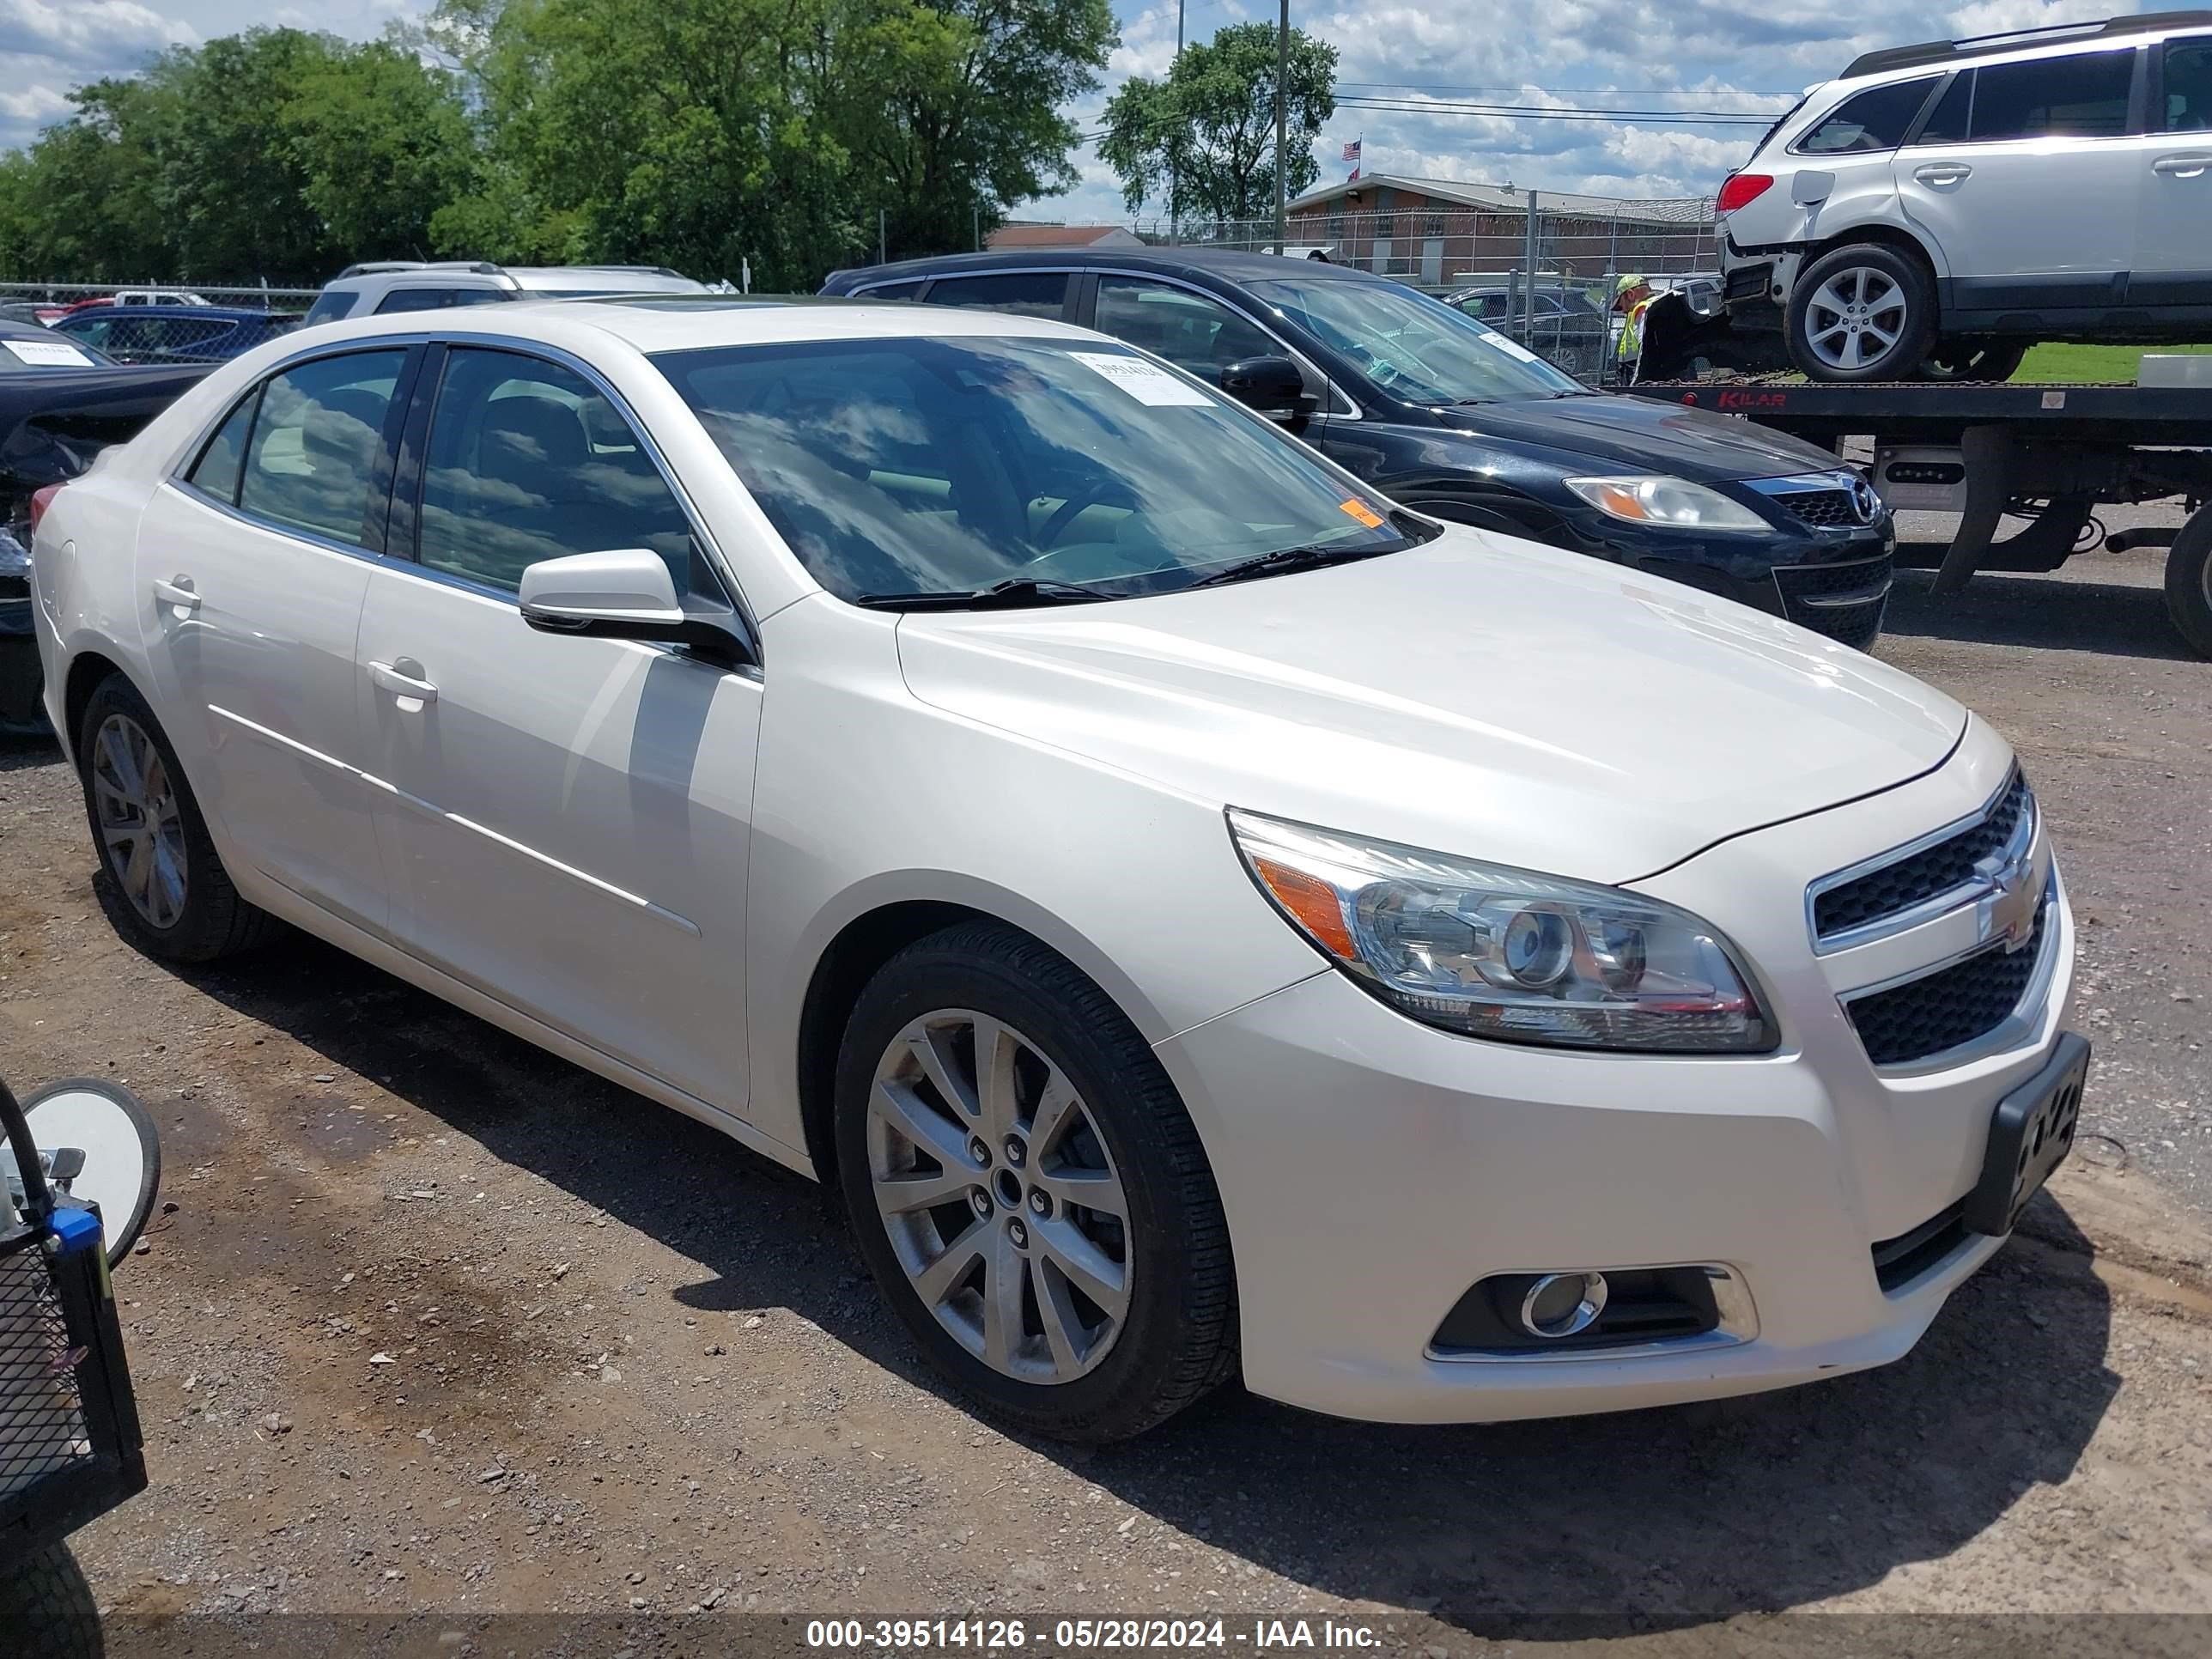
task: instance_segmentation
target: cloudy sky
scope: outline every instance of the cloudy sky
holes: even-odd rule
[[[1927,38],[2100,17],[2131,9],[2121,0],[1984,0],[1937,11],[1908,0],[1525,0],[1509,5],[1293,0],[1292,21],[1340,48],[1340,94],[1398,106],[1341,109],[1322,137],[1324,180],[1341,176],[1341,144],[1363,136],[1367,171],[1626,196],[1706,194],[1745,154],[1759,129],[1594,120],[1527,119],[1406,107],[1452,100],[1580,109],[1778,112],[1808,84],[1834,74],[1856,52]],[[390,20],[428,9],[418,0],[0,0],[0,148],[22,143],[66,108],[62,94],[79,82],[131,70],[155,51],[262,22],[324,28],[358,38],[379,33]],[[1102,94],[1070,112],[1092,133],[1104,94],[1129,74],[1161,75],[1176,49],[1176,0],[1115,0],[1123,33]],[[1023,210],[1024,216],[1107,221],[1125,217],[1116,182],[1086,149],[1082,186],[1073,194]],[[1276,16],[1275,6],[1250,0],[1184,0],[1186,38],[1201,40],[1227,23]]]

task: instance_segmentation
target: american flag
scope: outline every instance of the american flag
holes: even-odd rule
[[[1363,137],[1359,139],[1355,139],[1344,144],[1341,153],[1341,160],[1352,165],[1351,179],[1356,180],[1359,176]]]

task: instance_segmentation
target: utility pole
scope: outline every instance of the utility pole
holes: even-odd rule
[[[1276,252],[1282,255],[1285,246],[1285,199],[1287,114],[1287,82],[1289,59],[1290,0],[1279,0],[1278,79],[1275,89],[1276,148],[1274,222]]]
[[[886,210],[879,206],[878,248],[878,264],[887,263],[886,241]]]
[[[1170,216],[1169,243],[1173,246],[1179,240],[1180,178],[1179,167],[1180,140],[1178,136],[1175,142],[1176,146],[1171,155],[1170,211]],[[1185,0],[1177,0],[1177,43],[1176,58],[1170,66],[1170,77],[1171,82],[1175,64],[1179,64],[1185,40]]]

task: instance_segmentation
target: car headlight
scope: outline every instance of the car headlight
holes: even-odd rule
[[[1684,1053],[1765,1052],[1776,1047],[1776,1032],[1723,938],[1707,922],[1678,908],[1623,890],[1365,839],[1231,808],[1229,827],[1254,880],[1288,921],[1362,987],[1411,1017],[1461,1035],[1582,1048]]]
[[[1729,533],[1771,533],[1774,527],[1747,507],[1705,486],[1667,476],[1636,476],[1571,477],[1562,481],[1571,491],[1608,516],[1626,521],[1683,529]]]

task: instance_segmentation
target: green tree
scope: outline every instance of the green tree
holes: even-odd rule
[[[428,257],[432,249],[431,219],[438,208],[471,189],[477,169],[474,137],[462,103],[458,77],[392,41],[354,46],[302,68],[276,114],[281,143],[298,176],[300,198],[318,224],[325,268],[357,258]]]
[[[1275,26],[1254,22],[1224,27],[1209,42],[1187,47],[1161,82],[1133,76],[1107,104],[1099,155],[1122,181],[1125,202],[1133,212],[1149,200],[1169,198],[1171,214],[1233,220],[1272,215],[1276,174],[1275,103],[1279,46]],[[1288,155],[1284,169],[1285,197],[1305,191],[1319,174],[1312,143],[1334,110],[1335,48],[1294,28],[1291,33],[1286,86]]]
[[[967,248],[977,233],[995,228],[1011,204],[1071,188],[1079,180],[1071,155],[1079,135],[1060,109],[1094,88],[1119,35],[1107,0],[859,0],[845,13],[828,65],[836,82],[823,100],[841,143],[852,157],[864,231],[882,207],[898,252],[917,254]]]

